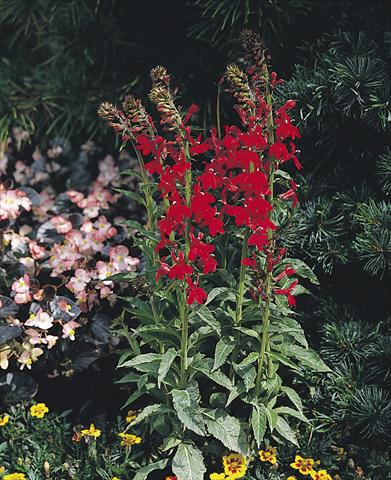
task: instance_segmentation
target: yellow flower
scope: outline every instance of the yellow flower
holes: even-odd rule
[[[5,471],[5,467],[1,466],[0,469],[0,474],[3,474]]]
[[[240,454],[236,453],[232,454],[223,457],[223,462],[225,474],[233,479],[241,478],[245,475],[247,468],[247,462],[245,457]]]
[[[290,476],[286,479],[289,480],[297,480],[295,476]]]
[[[310,473],[311,477],[312,480],[332,480],[332,477],[328,474],[326,470],[320,470],[318,471],[319,472],[313,471]]]
[[[225,473],[213,473],[209,475],[210,480],[225,480],[226,478],[226,477]]]
[[[13,474],[8,474],[3,477],[3,480],[25,480],[26,478],[25,474],[23,473],[11,473]]]
[[[91,423],[89,429],[84,429],[80,431],[80,435],[83,437],[89,437],[98,438],[101,434],[101,430],[95,428],[94,424]]]
[[[136,435],[124,433],[119,433],[118,436],[122,438],[121,445],[124,446],[129,447],[135,444],[137,444],[141,443],[141,438],[136,436]]]
[[[30,407],[30,413],[32,417],[41,418],[42,418],[46,415],[45,414],[49,412],[49,410],[45,403],[39,403]]]
[[[296,454],[295,458],[295,462],[294,462],[289,465],[295,469],[299,470],[300,473],[304,475],[309,475],[313,470],[314,460],[311,458],[304,458]]]
[[[264,450],[260,450],[259,452],[260,460],[263,462],[268,462],[274,465],[277,461],[276,457],[277,449],[273,447],[269,446]]]
[[[133,410],[129,410],[127,413],[126,418],[126,422],[128,423],[132,423],[137,417],[137,411]]]
[[[110,480],[121,480],[117,477],[112,477],[112,479]]]
[[[0,416],[0,426],[5,426],[8,422],[10,417],[8,416],[10,415],[4,414]]]

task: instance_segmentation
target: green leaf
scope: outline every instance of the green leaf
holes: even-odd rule
[[[212,359],[203,358],[198,361],[192,365],[193,369],[194,369],[202,373],[213,381],[217,384],[224,387],[230,391],[234,386],[231,380],[224,374],[219,369],[213,372],[211,371],[213,367],[212,363]]]
[[[306,423],[309,423],[309,420],[300,412],[296,410],[289,407],[282,406],[274,409],[277,414],[280,415],[285,415],[292,416]]]
[[[133,229],[139,232],[144,236],[157,243],[159,241],[158,240],[154,234],[149,231],[138,222],[137,221],[129,220],[125,220],[120,223],[120,225],[124,225]]]
[[[177,351],[173,348],[169,348],[163,355],[159,368],[158,373],[158,387],[160,388],[162,382],[166,376],[171,366],[177,355]]]
[[[298,447],[299,447],[299,444],[296,435],[287,422],[281,417],[279,417],[277,423],[275,427],[275,430],[284,438]]]
[[[301,400],[299,396],[295,390],[289,387],[283,386],[282,388],[281,386],[281,391],[286,394],[292,403],[293,403],[297,410],[303,413],[303,405]]]
[[[226,447],[231,450],[241,453],[246,454],[248,450],[248,447],[245,434],[238,419],[229,415],[223,410],[218,409],[214,410],[208,410],[204,409],[203,413],[208,432],[216,438]]]
[[[172,469],[178,480],[204,480],[204,476],[206,469],[201,451],[198,448],[191,444],[187,444],[181,443],[178,447],[172,463]]]
[[[273,431],[278,421],[278,415],[274,410],[269,408],[265,408],[265,411],[271,433]]]
[[[126,367],[135,367],[142,364],[159,361],[161,360],[162,356],[161,354],[152,353],[149,353],[145,354],[141,354],[130,360],[125,362],[120,366],[121,368]]]
[[[139,194],[134,192],[121,189],[117,188],[114,188],[114,190],[130,198],[136,202],[142,204],[143,206],[147,206],[146,205],[144,198]]]
[[[267,421],[266,408],[262,405],[254,405],[252,411],[251,420],[251,424],[257,446],[259,448],[264,436],[266,431]]]
[[[198,309],[194,311],[190,317],[190,318],[194,317],[198,317],[201,321],[209,326],[211,326],[216,332],[220,334],[221,330],[219,322],[215,319],[212,313],[205,305],[201,305]]]
[[[160,414],[165,413],[172,412],[172,409],[162,404],[152,404],[154,405],[149,405],[145,407],[142,411],[132,423],[132,427],[133,426],[140,423],[148,417],[155,414],[159,413]]]
[[[221,365],[223,365],[226,360],[228,356],[233,350],[235,345],[231,339],[227,338],[221,338],[216,345],[214,361],[214,364],[212,370],[213,371],[217,370]]]
[[[301,363],[315,371],[320,372],[331,372],[330,368],[326,365],[317,353],[311,349],[306,349],[297,345],[291,344],[283,344],[281,348],[282,353],[290,357],[292,357],[297,361]]]
[[[133,480],[146,480],[149,474],[150,473],[157,470],[164,470],[166,467],[168,463],[169,459],[163,459],[153,463],[149,463],[149,464],[139,469],[136,474],[133,478]]]
[[[197,401],[198,399],[197,391],[196,391],[189,387],[185,390],[172,389],[171,393],[173,400],[173,404],[179,419],[185,427],[203,437],[206,433],[203,417]]]
[[[246,356],[238,365],[240,367],[244,367],[253,363],[259,358],[259,353],[257,352],[252,352]]]
[[[142,180],[142,176],[141,176],[140,172],[130,169],[126,169],[120,172],[119,171],[120,175],[129,176],[134,176]]]

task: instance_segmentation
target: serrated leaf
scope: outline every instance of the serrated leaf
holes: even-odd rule
[[[302,413],[297,410],[285,406],[281,406],[274,409],[277,414],[280,415],[285,415],[292,416],[306,423],[309,423],[309,420],[305,417],[303,413]]]
[[[281,436],[298,447],[299,447],[299,444],[296,435],[289,425],[282,417],[278,417],[278,420],[275,429]]]
[[[283,386],[282,388],[281,386],[281,391],[286,394],[291,401],[295,406],[297,410],[303,413],[303,405],[301,400],[298,394],[295,390],[290,387]]]
[[[259,353],[257,352],[252,352],[246,356],[238,365],[238,367],[244,367],[253,363],[259,358]]]
[[[217,409],[215,410],[203,410],[204,419],[209,433],[219,440],[224,446],[231,450],[241,453],[246,454],[248,450],[248,447],[245,434],[238,419],[227,414],[224,410]]]
[[[149,405],[145,407],[139,415],[137,415],[136,419],[132,422],[132,426],[133,426],[140,423],[147,418],[152,415],[156,414],[160,414],[170,412],[172,412],[172,409],[162,404],[152,404],[154,405]]]
[[[178,447],[172,463],[172,469],[178,480],[204,480],[204,476],[206,469],[201,451],[198,448],[191,444],[187,444],[181,443]]]
[[[205,305],[201,305],[199,308],[192,313],[192,316],[196,316],[197,317],[203,322],[209,326],[211,326],[216,332],[220,334],[221,330],[219,322],[215,319],[212,313]]]
[[[213,371],[217,370],[221,365],[223,365],[227,358],[229,354],[233,351],[235,344],[228,338],[221,338],[216,345],[214,361],[214,364],[212,370]]]
[[[138,193],[122,189],[116,188],[114,188],[114,190],[129,198],[130,198],[136,202],[142,204],[143,206],[147,206],[146,205],[144,198],[139,194]]]
[[[287,356],[292,357],[296,360],[315,371],[320,372],[331,372],[330,368],[326,365],[317,353],[311,349],[306,349],[297,345],[289,344],[283,344],[281,348],[281,352]]]
[[[272,433],[278,421],[278,415],[273,409],[265,408],[265,411],[266,415],[269,425],[270,430]]]
[[[279,269],[283,270],[286,265],[292,266],[295,270],[297,275],[301,277],[309,280],[312,284],[319,285],[319,281],[318,279],[310,267],[303,261],[299,259],[294,258],[287,258],[282,260],[279,265]]]
[[[262,405],[258,406],[253,406],[251,418],[251,424],[257,446],[259,448],[264,436],[266,431],[267,421],[266,408]]]
[[[173,362],[177,356],[178,355],[177,351],[173,348],[170,348],[163,354],[162,359],[159,367],[158,374],[158,387],[160,388],[162,382],[166,376]]]
[[[206,433],[204,422],[201,411],[193,392],[189,389],[185,390],[173,389],[171,392],[174,407],[179,419],[185,427],[203,437]]]
[[[161,354],[152,353],[149,353],[145,354],[141,354],[137,356],[130,360],[126,361],[121,365],[120,364],[120,368],[127,367],[135,367],[142,364],[159,361],[161,360],[162,356]]]
[[[167,459],[163,459],[153,463],[149,463],[149,464],[139,469],[136,474],[133,478],[133,480],[146,480],[149,474],[150,473],[157,470],[163,470],[165,469],[167,465],[169,460]]]

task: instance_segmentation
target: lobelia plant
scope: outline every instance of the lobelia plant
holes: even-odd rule
[[[300,260],[289,258],[281,243],[285,227],[297,203],[295,182],[283,168],[290,160],[299,169],[295,139],[301,136],[290,120],[288,111],[295,107],[295,100],[289,100],[279,108],[275,108],[273,96],[275,86],[280,83],[275,72],[269,73],[268,58],[259,37],[251,31],[243,31],[242,43],[252,63],[246,71],[230,64],[219,85],[219,91],[225,86],[234,98],[241,125],[220,126],[220,118],[206,139],[193,136],[189,121],[199,108],[193,104],[185,115],[177,106],[169,75],[164,67],[156,67],[151,71],[152,85],[150,99],[160,114],[161,134],[140,100],[127,95],[120,109],[107,102],[100,106],[99,113],[122,138],[124,147],[130,141],[140,163],[140,174],[129,170],[123,173],[139,177],[139,193],[122,191],[146,208],[147,221],[145,226],[131,220],[124,222],[136,232],[135,240],[143,255],[142,268],[134,282],[141,286],[136,297],[123,299],[128,303],[115,331],[128,339],[129,347],[120,358],[118,367],[131,371],[119,381],[134,384],[126,405],[146,405],[131,425],[144,423],[144,436],[148,436],[145,456],[148,463],[136,476],[137,480],[145,479],[152,470],[165,469],[169,463],[178,480],[201,480],[206,472],[205,455],[211,461],[228,450],[239,454],[223,462],[230,478],[242,478],[255,450],[264,442],[285,440],[298,444],[295,432],[288,422],[289,417],[307,422],[299,394],[288,384],[284,384],[283,377],[303,374],[307,368],[320,372],[330,370],[311,349],[293,310],[296,296],[307,291],[298,282],[298,276],[314,284],[319,283],[310,268]],[[228,464],[240,458],[245,465],[235,475]]]

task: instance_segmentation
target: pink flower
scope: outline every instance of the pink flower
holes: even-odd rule
[[[27,211],[31,210],[32,202],[27,196],[25,192],[18,190],[5,190],[3,186],[0,184],[0,220],[14,220],[19,216],[20,212],[20,207],[22,207]]]
[[[50,221],[53,226],[59,234],[64,234],[70,232],[72,229],[72,223],[63,217],[61,216],[54,216],[56,217],[52,217]]]
[[[20,304],[24,304],[29,302],[33,299],[29,290],[30,288],[30,278],[26,273],[24,276],[13,282],[12,287],[12,291],[15,292],[14,299],[15,303]]]
[[[134,257],[128,256],[129,252],[126,246],[120,245],[110,249],[109,254],[110,260],[115,270],[120,271],[136,271],[140,261],[139,259]]]
[[[75,330],[80,327],[80,324],[72,320],[68,322],[63,326],[62,331],[63,333],[62,338],[68,338],[72,341],[76,340],[75,339]]]
[[[28,326],[40,328],[45,330],[50,329],[53,325],[53,317],[52,317],[41,309],[39,309],[37,313],[31,313],[29,318],[25,323],[26,326]]]
[[[26,365],[28,369],[32,369],[31,368],[32,363],[36,361],[40,355],[44,353],[42,349],[41,348],[33,347],[29,343],[25,343],[24,342],[23,347],[25,350],[18,359],[18,362],[22,364],[21,365],[20,369],[22,370]]]
[[[90,281],[91,280],[91,276],[86,270],[80,269],[76,269],[74,276],[70,280],[66,285],[66,287],[74,293],[82,292]]]
[[[40,246],[39,246],[37,242],[33,240],[29,242],[29,247],[30,253],[33,259],[36,260],[42,259],[45,255],[46,251],[44,247]]]
[[[107,263],[102,261],[98,261],[96,264],[96,267],[98,275],[98,279],[104,281],[115,273],[113,266],[111,263]],[[111,281],[108,281],[108,283],[105,282],[106,285],[111,284]]]

